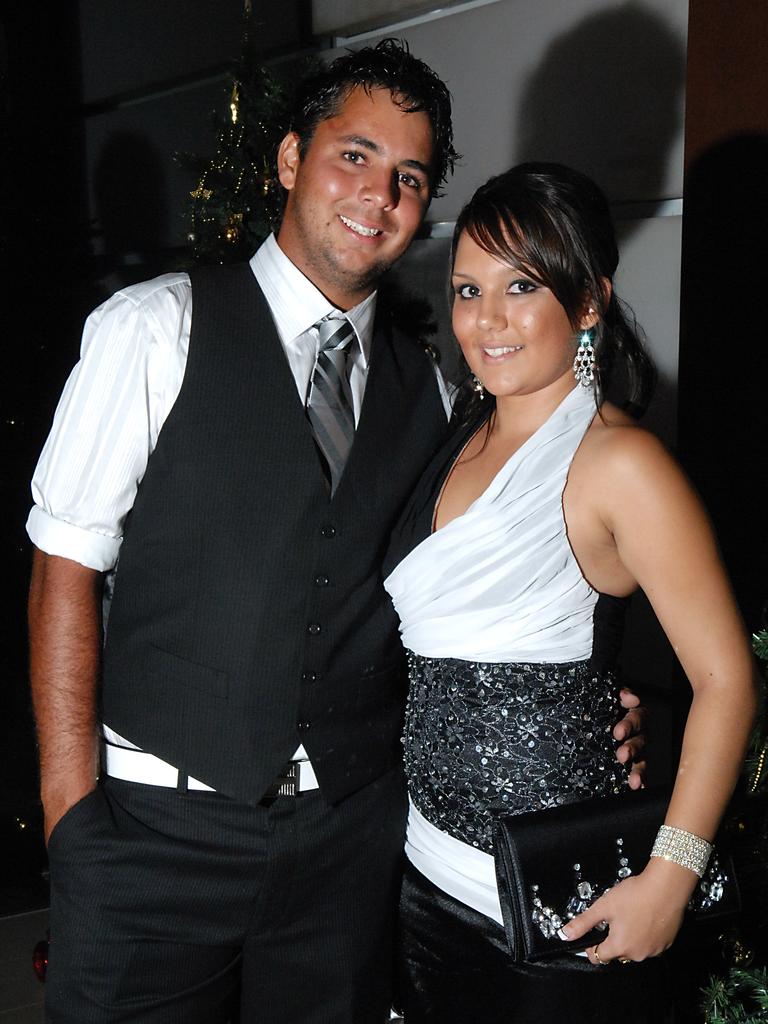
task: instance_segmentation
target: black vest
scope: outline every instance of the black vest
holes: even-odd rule
[[[378,310],[364,401],[353,448],[340,485],[331,500],[304,411],[265,300],[248,265],[197,271],[192,275],[194,305],[188,360],[181,392],[162,429],[126,526],[104,654],[103,717],[112,729],[186,773],[233,797],[256,803],[300,742],[306,747],[326,798],[334,803],[381,774],[399,761],[405,678],[395,615],[382,585],[381,564],[391,530],[420,473],[446,434],[446,421],[429,356],[412,340],[396,333],[384,308]]]

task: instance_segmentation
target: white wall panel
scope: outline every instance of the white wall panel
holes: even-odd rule
[[[682,136],[687,0],[649,0],[619,4],[596,0],[503,0],[404,29],[397,33],[448,82],[454,98],[456,145],[465,156],[446,197],[433,204],[429,219],[450,220],[475,188],[493,173],[526,158],[559,159],[594,175],[613,200],[630,201],[676,197],[682,194]]]
[[[461,0],[445,0],[441,3],[430,0],[352,0],[312,0],[312,21],[314,33],[318,35],[346,34],[358,27],[386,22],[390,23],[437,8],[447,9],[463,1]]]

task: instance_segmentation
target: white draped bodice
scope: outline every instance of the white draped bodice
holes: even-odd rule
[[[399,616],[404,647],[422,656],[496,662],[559,662],[589,659],[592,650],[594,606],[598,596],[584,578],[568,541],[561,500],[572,458],[596,412],[593,392],[575,386],[542,426],[509,458],[485,490],[464,513],[428,536],[404,557],[384,581]]]

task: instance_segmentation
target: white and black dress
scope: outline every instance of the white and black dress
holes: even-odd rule
[[[400,618],[403,642],[409,653],[410,683],[404,742],[410,801],[403,929],[404,998],[409,1021],[547,1021],[567,1012],[569,1021],[580,1020],[573,1001],[585,998],[584,1021],[609,1020],[619,1011],[625,1020],[664,1020],[656,963],[625,969],[615,985],[584,960],[569,954],[546,966],[514,965],[508,957],[496,884],[492,838],[492,807],[503,805],[512,815],[620,791],[626,786],[626,771],[615,759],[612,727],[621,715],[613,664],[620,638],[623,601],[597,594],[584,577],[568,541],[562,498],[572,459],[596,412],[593,394],[577,386],[503,467],[465,513],[434,532],[434,512],[447,476],[478,424],[467,428],[435,459],[413,497],[392,541],[385,583]],[[636,978],[644,1015],[627,1017],[627,984],[634,990]]]

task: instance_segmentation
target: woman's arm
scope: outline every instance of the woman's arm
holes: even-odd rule
[[[607,431],[600,443],[599,458],[589,459],[590,494],[596,495],[594,509],[613,538],[620,562],[645,592],[694,690],[673,794],[665,822],[707,840],[712,840],[738,776],[756,707],[753,663],[745,633],[706,513],[684,474],[657,440],[641,430],[620,428]],[[626,956],[636,961],[661,952],[673,942],[697,877],[692,870],[655,857],[640,875],[622,882],[566,928],[569,938],[578,938],[602,919],[610,923],[610,934],[599,947],[600,961]]]

